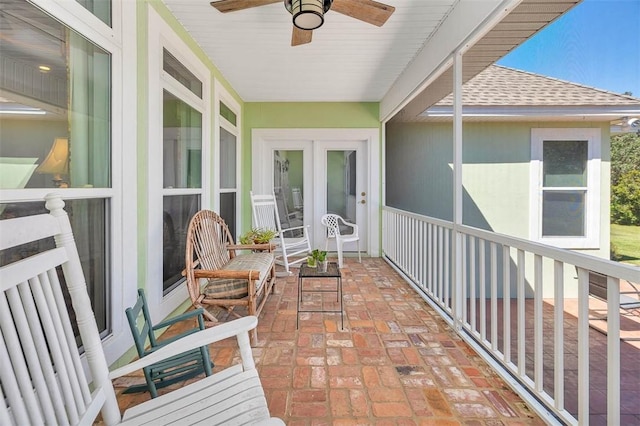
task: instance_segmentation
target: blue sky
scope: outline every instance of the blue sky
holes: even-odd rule
[[[584,0],[578,5],[499,61],[498,64],[528,71],[619,93],[630,91],[636,97],[640,98],[640,0]]]

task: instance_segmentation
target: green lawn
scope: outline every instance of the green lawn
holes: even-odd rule
[[[640,266],[640,226],[630,226],[611,224],[611,243],[618,257],[618,261]]]

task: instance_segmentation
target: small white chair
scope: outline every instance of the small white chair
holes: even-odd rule
[[[251,192],[251,199],[254,228],[273,230],[277,232],[276,238],[272,241],[276,246],[276,263],[283,265],[287,274],[291,274],[290,267],[305,261],[308,253],[311,252],[311,245],[308,230],[309,226],[298,226],[286,228],[282,228],[278,210],[277,201],[275,193],[267,195],[256,195]]]
[[[46,206],[50,213],[9,219],[0,221],[0,250],[20,258],[0,267],[0,425],[53,424],[92,425],[100,412],[105,425],[176,424],[190,424],[204,422],[211,424],[284,424],[281,420],[270,417],[263,389],[253,360],[248,331],[257,326],[256,316],[244,317],[179,339],[126,366],[110,372],[108,367],[92,309],[80,260],[63,201],[57,196],[48,196]],[[233,336],[237,337],[241,362],[171,392],[129,408],[121,415],[111,380],[185,352]],[[62,289],[63,284],[67,286],[89,371],[84,370]]]
[[[359,242],[358,227],[356,224],[345,221],[342,217],[336,214],[326,214],[321,217],[321,222],[327,229],[327,233],[325,249],[326,251],[328,249],[329,239],[335,238],[338,256],[339,267],[343,267],[343,244],[351,242],[356,242],[359,262],[361,262],[361,255],[359,247]],[[344,235],[340,226],[352,228],[352,232]]]

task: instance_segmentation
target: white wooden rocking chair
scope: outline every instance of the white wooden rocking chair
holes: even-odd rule
[[[253,223],[256,228],[268,229],[276,231],[277,235],[272,242],[276,245],[276,263],[283,265],[287,274],[290,274],[290,267],[300,263],[306,260],[307,254],[311,252],[311,245],[308,230],[309,226],[300,226],[283,229],[280,220],[275,192],[269,195],[256,195],[251,192],[251,199],[253,215]]]
[[[248,332],[258,324],[255,316],[246,317],[195,333],[166,346],[122,368],[109,372],[87,290],[69,220],[59,196],[48,196],[46,206],[50,213],[0,221],[0,252],[11,253],[13,248],[37,241],[55,239],[55,247],[24,257],[21,250],[21,260],[1,263],[0,272],[0,415],[0,425],[53,424],[91,425],[101,411],[103,420],[107,425],[124,424],[168,424],[205,422],[211,424],[285,424],[278,419],[270,418],[264,394],[252,357]],[[121,416],[111,380],[190,349],[234,336],[237,337],[242,362],[192,384],[130,408]],[[85,374],[66,305],[61,282],[65,283],[70,295],[89,370]],[[89,376],[94,380],[90,389]]]

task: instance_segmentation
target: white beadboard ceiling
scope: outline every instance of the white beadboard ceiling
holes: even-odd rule
[[[309,44],[291,47],[292,18],[282,2],[224,14],[219,12],[210,5],[208,0],[164,0],[165,4],[208,55],[244,101],[316,101],[379,101],[459,0],[381,0],[385,3],[395,7],[395,12],[381,28],[330,10],[326,15],[324,25],[313,32],[313,41]]]
[[[381,28],[333,11],[327,12],[324,25],[313,32],[313,41],[309,44],[291,47],[292,18],[282,2],[224,14],[211,7],[208,0],[164,0],[166,5],[201,47],[244,101],[315,102],[381,101],[408,74],[415,76],[425,58],[442,46],[434,40],[454,40],[461,37],[462,21],[477,21],[474,25],[483,35],[475,45],[469,47],[463,58],[463,83],[470,79],[582,0],[394,0],[381,1],[395,8],[395,12]],[[449,68],[395,115],[397,120],[412,120],[428,107],[452,91],[452,74]],[[484,29],[486,16],[473,16],[479,3],[492,4],[498,14],[508,10],[508,15]],[[417,74],[427,75],[434,70],[419,69]]]
[[[466,51],[463,57],[463,82],[467,81],[582,0],[430,0],[383,0],[386,4],[395,7],[395,11],[383,27],[377,27],[333,11],[327,13],[324,25],[313,32],[313,41],[309,44],[291,47],[291,16],[281,2],[245,10],[223,14],[211,7],[208,0],[163,0],[169,9],[200,46],[244,101],[299,102],[381,102],[381,113],[388,114],[407,98],[394,116],[394,120],[412,120],[452,91],[452,73],[450,68],[437,75],[424,90],[417,92],[422,80],[434,71],[433,64],[444,59],[468,33],[462,30],[482,27],[483,16],[476,16],[479,4],[494,8],[497,12],[508,9],[509,14],[483,31],[480,39]],[[21,0],[0,0],[0,30],[2,34],[0,74],[5,77],[0,88],[0,95],[10,93],[13,101],[42,104],[48,111],[57,111],[64,105],[41,94],[21,93],[19,87],[32,87],[25,82],[27,77],[42,78],[37,66],[45,61],[52,69],[46,78],[60,80],[61,94],[66,92],[66,62],[64,44],[65,27]],[[8,85],[8,69],[13,70],[15,87]]]

